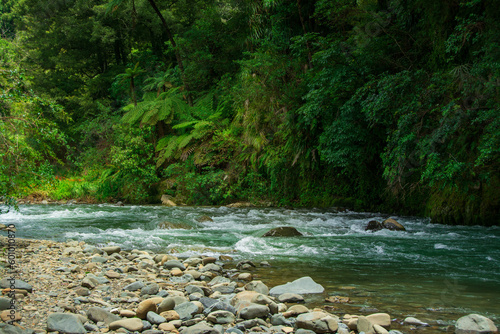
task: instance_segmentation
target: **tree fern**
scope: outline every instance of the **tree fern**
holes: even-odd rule
[[[178,92],[179,88],[174,88],[157,96],[153,93],[146,93],[143,100],[135,106],[127,106],[125,109],[129,111],[122,117],[122,122],[133,125],[138,123],[141,125],[156,125],[160,120],[170,125],[176,113],[181,118],[185,117],[190,114],[190,107],[183,101]]]
[[[188,112],[183,114],[184,121],[171,127],[179,134],[166,138],[162,138],[158,143],[156,147],[156,151],[160,152],[157,162],[157,166],[161,166],[166,161],[180,158],[184,160],[194,152],[198,158],[195,160],[200,162],[207,160],[200,158],[205,154],[208,143],[216,130],[228,125],[230,120],[221,118],[226,104],[220,103],[214,108],[213,94],[209,94],[198,100],[196,104]]]

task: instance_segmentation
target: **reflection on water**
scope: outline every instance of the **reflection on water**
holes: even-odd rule
[[[174,253],[181,257],[197,254],[213,255],[228,254],[236,260],[245,258],[258,262],[266,259],[273,267],[260,267],[255,270],[256,276],[271,286],[284,283],[303,276],[310,276],[325,287],[329,295],[350,296],[351,304],[331,304],[338,313],[356,313],[378,309],[397,317],[418,316],[424,320],[455,319],[466,313],[480,313],[495,320],[500,319],[497,302],[500,298],[500,228],[449,226],[431,224],[428,219],[409,217],[393,217],[406,227],[406,232],[383,230],[374,233],[363,231],[369,220],[383,220],[389,216],[373,213],[338,213],[313,209],[301,210],[210,207],[199,208],[189,207],[133,206],[117,207],[110,205],[40,205],[20,207],[20,212],[11,212],[2,216],[2,223],[16,223],[18,237],[49,239],[60,241],[72,239],[98,244],[120,245],[124,249],[147,249],[164,253]],[[295,226],[305,237],[283,238],[260,238],[265,231],[278,226]],[[213,220],[200,223],[196,219],[203,215],[209,215]],[[323,297],[317,297],[312,303],[323,303]]]

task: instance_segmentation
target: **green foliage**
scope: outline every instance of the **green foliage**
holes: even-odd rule
[[[410,1],[344,0],[253,1],[165,0],[87,0],[63,1],[7,0],[0,4],[1,29],[0,50],[0,195],[4,200],[35,193],[63,200],[73,197],[86,197],[90,201],[124,200],[137,203],[157,202],[162,194],[174,196],[179,203],[212,205],[241,200],[300,206],[344,205],[357,210],[385,210],[430,215],[437,221],[455,223],[490,223],[498,218],[498,192],[489,184],[497,184],[500,167],[500,36],[500,7],[491,1],[473,0],[454,2],[423,0]],[[80,173],[83,181],[68,181]]]
[[[152,135],[152,129],[149,127],[144,127],[140,129],[136,129],[125,126],[116,126],[117,134],[115,140],[115,145],[111,146],[110,155],[111,159],[109,167],[104,170],[100,176],[100,181],[97,192],[98,199],[103,200],[116,200],[120,199],[133,203],[147,203],[156,195],[155,190],[155,184],[159,181],[153,164],[154,148],[148,140]]]
[[[158,97],[153,93],[146,93],[143,101],[134,106],[130,105],[123,109],[128,112],[123,117],[121,121],[130,124],[140,124],[141,126],[148,125],[155,125],[159,122],[162,121],[168,124],[172,122],[175,114],[186,114],[189,106],[183,101],[178,88],[176,88],[160,94]]]

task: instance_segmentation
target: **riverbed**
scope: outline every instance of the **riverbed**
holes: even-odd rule
[[[3,224],[14,223],[17,229],[16,237],[62,241],[72,239],[98,245],[119,245],[124,249],[143,249],[175,254],[180,257],[198,254],[217,256],[224,254],[233,257],[235,261],[248,258],[255,262],[268,261],[272,267],[259,267],[253,271],[259,279],[272,286],[290,281],[303,276],[309,276],[324,286],[329,294],[350,297],[351,304],[332,304],[337,313],[357,313],[378,310],[387,312],[396,317],[415,316],[422,320],[449,322],[469,313],[480,313],[498,323],[500,319],[498,304],[500,297],[500,227],[434,225],[428,218],[392,216],[376,213],[337,212],[333,210],[305,209],[201,207],[128,206],[100,205],[69,205],[21,205],[19,212],[12,211],[0,217]],[[368,232],[364,229],[370,220],[382,221],[391,216],[405,226],[406,231],[388,231]],[[262,233],[279,226],[294,226],[305,236],[289,238],[261,238]],[[210,216],[213,221],[197,222],[202,215]]]

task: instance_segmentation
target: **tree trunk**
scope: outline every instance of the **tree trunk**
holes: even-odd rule
[[[183,63],[182,58],[176,44],[171,31],[169,28],[165,19],[159,10],[154,0],[148,0],[153,9],[161,21],[164,29],[174,49],[177,62],[181,73],[181,77],[185,88],[187,93],[187,100],[189,105],[193,107],[193,102],[190,93],[189,85],[185,76]]]
[[[300,0],[297,0],[297,4],[298,12],[304,34],[306,34],[307,33],[302,14],[301,9]],[[310,46],[308,41],[306,41],[306,45],[308,52],[308,62],[309,68],[312,68],[312,55]]]

